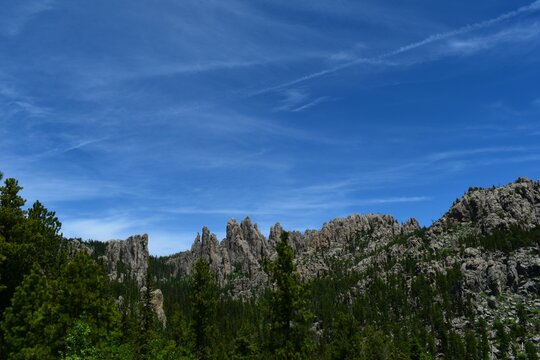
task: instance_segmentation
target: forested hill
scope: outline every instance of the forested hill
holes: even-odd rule
[[[437,359],[477,359],[504,358],[537,359],[540,346],[540,182],[522,178],[504,187],[470,188],[441,218],[425,229],[413,218],[401,224],[390,215],[355,215],[330,221],[317,231],[286,231],[277,223],[266,239],[248,217],[241,222],[228,221],[226,238],[221,241],[205,227],[189,251],[158,258],[148,256],[148,235],[103,243],[62,238],[60,221],[38,201],[28,209],[18,194],[21,188],[15,179],[6,179],[0,190],[0,297],[1,327],[0,359],[180,359],[254,359]]]

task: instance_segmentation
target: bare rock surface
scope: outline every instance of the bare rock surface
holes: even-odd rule
[[[167,322],[167,318],[164,309],[164,303],[163,294],[160,289],[156,289],[151,291],[150,302],[157,319],[165,329]],[[144,286],[140,290],[140,295],[142,301],[148,289]]]
[[[132,236],[125,240],[112,240],[107,242],[106,251],[103,259],[106,263],[109,273],[110,279],[121,282],[128,276],[135,280],[139,286],[142,286],[148,269],[149,254],[148,249],[148,234]]]
[[[409,265],[406,281],[410,284],[414,276],[422,275],[431,281],[458,268],[461,277],[456,293],[470,300],[478,316],[485,319],[491,325],[496,318],[508,318],[515,315],[517,307],[523,305],[532,312],[540,309],[540,247],[538,239],[503,251],[486,243],[470,243],[470,239],[489,239],[494,234],[518,230],[536,234],[540,226],[540,182],[520,177],[516,182],[501,187],[471,188],[459,199],[455,201],[446,213],[429,227],[423,229],[414,217],[401,223],[391,215],[376,214],[354,215],[330,221],[317,230],[289,231],[289,242],[295,254],[297,268],[302,278],[307,279],[332,272],[337,263],[346,271],[365,274],[344,298],[352,298],[355,292],[368,291],[375,278],[386,279],[392,275],[404,274]],[[247,297],[255,295],[269,284],[264,268],[265,262],[276,257],[276,244],[284,230],[279,223],[271,227],[267,239],[249,217],[239,222],[231,218],[226,225],[226,238],[220,241],[206,226],[196,236],[191,249],[160,259],[170,270],[168,277],[184,277],[190,274],[196,260],[202,258],[208,262],[220,286],[225,287],[232,296]],[[124,281],[129,275],[142,287],[148,268],[148,235],[142,235],[108,242],[102,260],[107,266],[111,280]],[[155,312],[162,323],[166,323],[163,310],[163,294],[157,290],[152,294]],[[465,328],[465,319],[449,319],[457,330]],[[72,247],[86,252],[84,244],[77,243]]]

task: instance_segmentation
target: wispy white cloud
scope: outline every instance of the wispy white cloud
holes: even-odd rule
[[[431,199],[431,197],[427,196],[416,196],[412,197],[406,196],[401,197],[380,198],[372,199],[367,199],[363,202],[359,202],[359,204],[365,205],[378,204],[383,204],[404,203],[419,202],[432,200]]]
[[[351,195],[356,192],[377,189],[393,189],[413,180],[417,185],[428,183],[474,168],[491,165],[487,161],[496,161],[500,164],[520,162],[533,162],[540,153],[540,147],[534,146],[494,146],[464,149],[457,149],[436,152],[404,160],[395,165],[389,164],[380,167],[351,171],[351,175],[341,181],[325,184],[295,189],[286,193],[284,197],[289,198],[291,203],[303,203],[312,204],[313,209],[319,206],[332,206],[336,198],[350,201]]]
[[[93,144],[101,143],[102,142],[110,139],[110,137],[106,136],[108,137],[102,137],[93,139],[81,140],[80,140],[73,144],[67,147],[60,150],[59,152],[64,153],[74,150],[83,148]]]
[[[49,114],[50,113],[50,109],[38,106],[34,104],[30,103],[26,101],[14,101],[13,103],[17,108],[17,112],[19,111],[23,112],[32,116],[44,116]]]
[[[428,161],[439,161],[457,158],[465,157],[469,157],[477,155],[493,154],[516,153],[520,153],[534,151],[539,151],[540,147],[520,146],[499,146],[495,147],[490,147],[467,149],[453,150],[441,152],[434,153],[427,156]]]
[[[27,23],[34,17],[45,11],[53,9],[56,0],[31,0],[27,1],[16,1],[9,4],[3,4],[3,10],[0,14],[0,33],[1,33],[7,36],[15,36],[19,34]]]
[[[527,25],[519,25],[490,34],[479,35],[461,39],[450,39],[447,43],[442,45],[443,49],[440,50],[445,53],[457,53],[467,55],[495,47],[506,43],[525,42],[538,39],[538,35],[540,34],[540,24],[535,22]]]
[[[181,231],[165,231],[150,228],[147,232],[149,239],[148,245],[150,254],[156,256],[164,256],[171,255],[180,251],[183,251],[190,248],[195,238],[196,233]]]
[[[67,218],[63,219],[62,231],[65,237],[79,237],[85,239],[101,240],[124,239],[130,235],[130,229],[139,224],[134,219],[121,217],[102,217],[98,218]]]
[[[281,159],[273,159],[267,150],[254,151],[234,152],[230,151],[224,152],[217,149],[209,149],[193,153],[189,153],[181,155],[176,155],[176,160],[184,166],[193,169],[202,169],[206,170],[219,169],[225,169],[230,170],[240,168],[249,168],[254,169],[258,168],[269,169],[275,171],[282,171],[289,170],[292,166],[292,162]]]
[[[279,111],[286,111],[299,112],[314,106],[328,99],[326,96],[318,97],[314,99],[306,90],[298,88],[294,88],[290,89],[287,89],[282,92],[283,97],[279,105],[275,109]]]
[[[499,165],[507,163],[512,163],[518,160],[522,162],[534,161],[536,156],[540,151],[540,147],[534,146],[501,146],[499,147],[491,147],[462,149],[437,152],[424,156],[394,167],[390,167],[377,171],[369,175],[385,183],[389,183],[409,180],[414,178],[418,181],[430,182],[469,169],[489,165],[488,160],[496,159]]]
[[[324,96],[323,97],[319,97],[311,101],[296,108],[291,111],[295,112],[299,112],[305,110],[314,106],[328,99],[328,97]]]
[[[300,211],[306,211],[310,212],[317,211],[322,212],[329,209],[340,210],[355,207],[370,205],[405,203],[419,202],[432,200],[429,196],[411,196],[353,199],[338,201],[327,201],[335,194],[329,193],[319,194],[312,194],[307,198],[304,194],[301,198],[297,193],[295,198],[286,197],[287,201],[282,200],[267,202],[244,208],[209,208],[187,207],[175,207],[164,209],[167,213],[185,215],[191,214],[216,215],[225,215],[231,217],[260,216],[266,215],[283,216],[287,216],[296,214]],[[294,191],[288,191],[287,192],[294,193]]]
[[[17,82],[14,78],[0,71],[0,112],[7,118],[12,118],[21,114],[28,115],[26,116],[43,118],[51,114],[51,109],[49,108],[38,105],[35,99],[30,96],[24,94],[15,86]]]
[[[135,196],[136,192],[131,190],[127,187],[115,182],[96,180],[73,176],[69,177],[62,175],[55,177],[50,172],[26,170],[12,170],[9,166],[5,172],[19,179],[24,188],[22,192],[23,196],[32,201],[39,199],[41,201],[47,204],[57,204],[60,202],[66,202],[112,198],[117,198],[123,195]]]
[[[432,35],[420,41],[403,46],[381,55],[380,58],[385,58],[390,57],[404,53],[430,44],[436,42],[472,32],[473,31],[489,27],[502,22],[522,15],[528,13],[540,10],[540,2],[538,0],[528,5],[521,7],[515,10],[508,12],[497,17],[472,24],[466,25],[457,29]]]
[[[355,65],[363,64],[376,65],[385,65],[392,64],[391,62],[384,59],[363,57],[329,68],[325,69],[315,72],[309,74],[277,85],[264,88],[255,91],[249,94],[251,96],[256,96],[279,90],[293,86],[301,83],[346,69],[351,67]]]
[[[360,64],[383,65],[388,64],[387,60],[395,56],[409,52],[413,50],[461,35],[467,34],[477,30],[483,29],[513,18],[529,13],[540,10],[540,1],[538,0],[532,3],[494,18],[471,24],[452,30],[431,35],[420,41],[414,42],[397,48],[374,57],[358,57],[354,59],[335,66],[314,72],[292,80],[256,91],[251,95],[259,95],[289,87],[301,83],[346,69]],[[503,37],[502,32],[499,37]]]
[[[299,104],[304,103],[309,99],[309,94],[305,90],[290,88],[292,89],[287,89],[282,92],[283,97],[278,107],[276,107],[276,110],[284,111],[299,106]]]
[[[272,118],[251,115],[229,110],[218,111],[214,110],[201,111],[195,110],[196,111],[184,113],[175,125],[181,128],[187,127],[198,128],[204,131],[206,135],[213,134],[221,137],[232,136],[234,135],[239,136],[243,134],[252,138],[253,135],[260,136],[286,138],[299,141],[326,144],[343,144],[347,142],[340,138],[339,141],[334,140],[327,136],[309,129],[297,127]],[[167,117],[167,123],[175,120]]]

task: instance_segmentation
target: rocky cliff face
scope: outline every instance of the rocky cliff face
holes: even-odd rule
[[[308,230],[303,233],[296,231],[289,232],[289,241],[295,252],[299,271],[304,278],[309,278],[328,271],[332,259],[360,259],[350,270],[363,271],[372,266],[405,257],[421,258],[426,251],[440,252],[446,249],[455,249],[464,236],[485,236],[496,230],[507,230],[513,228],[532,229],[540,226],[540,182],[522,178],[506,186],[482,189],[473,187],[460,199],[455,202],[444,216],[425,231],[421,239],[417,234],[421,229],[416,219],[410,219],[401,224],[392,216],[379,214],[357,215],[332,220],[319,230]],[[269,238],[265,238],[249,217],[240,223],[231,219],[227,225],[226,238],[220,243],[206,226],[197,236],[191,250],[173,255],[166,260],[175,275],[188,275],[195,260],[200,257],[209,262],[221,285],[232,284],[234,289],[241,291],[247,287],[262,285],[267,280],[262,268],[263,261],[275,257],[275,245],[283,229],[279,223],[271,228]],[[485,265],[491,275],[482,277],[482,291],[490,288],[486,281],[503,275],[494,275],[503,267],[492,263],[496,262],[512,263],[512,259],[489,253],[496,259],[484,260],[493,265]],[[461,255],[453,261],[458,262],[471,257],[472,249]],[[512,266],[508,277],[517,281],[516,271]],[[475,260],[489,255],[480,251]],[[473,270],[473,264],[463,268],[467,272]],[[481,266],[474,271],[483,271]],[[402,241],[395,243],[399,237]],[[522,253],[521,258],[528,257]]]
[[[305,280],[333,272],[337,264],[346,272],[363,274],[357,284],[345,295],[345,299],[368,290],[375,279],[385,279],[394,275],[404,275],[409,285],[415,277],[421,276],[432,281],[458,269],[461,278],[455,292],[468,301],[476,315],[491,324],[498,318],[515,319],[518,306],[525,306],[531,313],[540,311],[540,182],[521,178],[515,182],[502,187],[482,188],[471,188],[437,221],[427,228],[422,228],[414,218],[400,224],[393,216],[377,214],[356,215],[335,219],[323,225],[321,230],[289,231],[289,241],[295,253],[298,271]],[[239,297],[252,296],[270,284],[263,269],[265,261],[273,259],[276,255],[275,248],[283,230],[279,222],[271,228],[267,240],[256,225],[248,217],[241,221],[231,220],[226,224],[226,238],[221,241],[205,226],[196,237],[191,249],[159,260],[169,268],[171,276],[187,277],[191,272],[195,261],[200,258],[208,262],[220,285],[226,287],[231,295]],[[111,280],[122,281],[131,276],[141,288],[148,269],[148,235],[142,235],[108,242],[101,259],[106,264]],[[163,295],[158,290],[153,296],[153,305],[164,326]],[[466,326],[467,319],[448,319],[457,330]],[[78,241],[73,247],[74,251],[93,251]],[[540,345],[540,336],[535,342]]]
[[[190,274],[194,263],[199,258],[205,259],[216,274],[218,282],[221,286],[228,284],[234,284],[238,291],[246,290],[256,284],[262,284],[266,278],[262,268],[264,260],[272,257],[275,250],[271,243],[265,239],[255,223],[254,225],[248,216],[240,224],[235,220],[231,220],[227,223],[226,238],[220,243],[217,238],[207,227],[203,227],[202,234],[197,234],[191,250],[173,255],[165,261],[171,267],[173,274],[181,276]]]
[[[410,219],[401,224],[392,216],[379,214],[357,215],[332,220],[319,230],[293,231],[289,232],[289,241],[295,252],[298,269],[302,277],[308,279],[331,271],[331,267],[336,260],[349,262],[349,271],[364,272],[375,267],[388,267],[390,272],[399,273],[401,260],[409,258],[420,260],[421,264],[419,270],[427,274],[442,273],[456,264],[462,269],[464,280],[464,290],[473,293],[481,292],[495,296],[507,291],[540,294],[540,250],[532,246],[524,246],[509,252],[490,250],[464,243],[462,239],[488,236],[494,232],[515,229],[534,230],[540,227],[540,182],[520,177],[516,182],[500,187],[484,188],[471,188],[451,206],[447,213],[427,229],[421,229],[416,219]],[[227,223],[225,240],[220,241],[206,226],[196,237],[191,249],[162,259],[170,267],[172,276],[186,276],[190,274],[195,261],[200,258],[208,262],[221,286],[228,285],[232,294],[241,296],[252,294],[253,290],[267,285],[267,277],[263,270],[264,261],[275,258],[275,246],[283,230],[279,222],[271,228],[268,240],[248,217],[239,222],[233,219]],[[111,280],[123,281],[128,277],[133,278],[139,286],[143,284],[148,267],[148,235],[133,236],[125,240],[114,240],[107,242],[105,252],[100,258],[106,264]],[[92,252],[83,244],[77,242],[75,248]]]
[[[483,188],[470,188],[464,196],[455,202],[444,216],[430,227],[430,231],[434,240],[446,241],[445,235],[454,233],[458,230],[472,231],[478,234],[489,234],[496,230],[507,230],[513,227],[517,227],[525,229],[530,229],[540,226],[540,181],[533,181],[527,178],[519,178],[515,182],[502,187]]]
[[[248,216],[240,223],[233,219],[228,222],[225,239],[220,243],[207,227],[202,228],[202,236],[198,233],[190,250],[170,256],[165,262],[173,269],[173,274],[181,276],[190,274],[194,261],[199,258],[205,259],[216,274],[219,284],[231,286],[233,293],[241,295],[266,284],[267,277],[263,270],[264,261],[273,259],[275,255],[275,245],[283,230],[279,223],[272,227],[267,240]],[[414,218],[401,225],[394,217],[387,215],[370,214],[368,215],[353,215],[346,218],[336,219],[324,225],[320,231],[308,230],[303,233],[296,231],[289,232],[289,241],[296,253],[299,271],[303,277],[309,278],[328,270],[327,258],[361,251],[365,253],[373,252],[385,245],[397,236],[411,233],[419,229],[418,223]]]
[[[105,255],[100,256],[100,260],[106,265],[111,280],[122,282],[129,278],[135,280],[139,286],[142,286],[146,277],[149,259],[148,244],[148,234],[132,236],[125,240],[111,240],[106,243]]]
[[[503,187],[471,188],[437,221],[427,228],[422,228],[414,218],[401,223],[391,216],[378,214],[356,215],[335,219],[323,225],[321,230],[289,231],[289,242],[294,251],[298,270],[303,279],[311,279],[319,275],[332,274],[337,265],[341,272],[360,274],[358,283],[342,295],[345,300],[368,291],[374,281],[400,275],[410,287],[415,278],[422,276],[435,287],[437,279],[458,270],[460,279],[454,292],[470,305],[475,317],[485,319],[489,327],[496,319],[515,320],[520,306],[524,306],[530,314],[540,312],[540,182],[522,178]],[[196,260],[202,258],[208,262],[219,284],[235,297],[250,297],[269,285],[264,269],[264,262],[276,257],[276,244],[284,230],[279,223],[270,228],[268,240],[248,216],[240,222],[233,219],[226,224],[226,238],[221,241],[205,226],[196,237],[190,250],[157,260],[168,268],[157,282],[168,281],[169,277],[184,277],[190,274]],[[100,258],[108,270],[111,280],[122,282],[129,278],[135,280],[139,288],[143,286],[148,268],[148,235],[141,235],[122,240],[112,240],[95,248],[74,240],[69,248],[73,252],[84,251]],[[157,316],[165,327],[166,321],[161,290],[156,290],[152,295],[152,303]],[[447,319],[456,330],[463,329],[469,323],[466,318]],[[540,346],[540,336],[531,340]]]
[[[401,223],[391,216],[378,214],[356,215],[332,220],[319,230],[293,231],[289,232],[289,241],[295,252],[298,270],[303,278],[308,279],[318,275],[332,273],[337,263],[347,271],[362,274],[361,279],[344,297],[348,298],[370,290],[371,284],[377,279],[385,279],[393,275],[405,276],[407,283],[412,284],[413,278],[420,276],[433,282],[457,269],[461,280],[457,283],[455,293],[469,303],[476,319],[485,319],[489,327],[498,319],[505,319],[510,323],[516,319],[519,306],[524,306],[530,314],[540,310],[540,182],[520,177],[516,182],[500,187],[470,189],[452,205],[446,214],[428,228],[422,228],[414,218]],[[191,250],[168,257],[166,261],[178,276],[190,274],[193,262],[198,258],[207,259],[222,286],[226,285],[233,296],[250,296],[269,283],[263,269],[264,261],[275,257],[275,246],[283,230],[280,224],[272,226],[267,240],[248,217],[240,223],[232,219],[227,225],[226,238],[221,242],[206,228],[196,238]],[[465,328],[469,321],[465,318],[448,319],[456,331]],[[519,240],[526,236],[530,241],[510,246],[504,242]],[[539,346],[539,337],[531,340]],[[410,269],[411,263],[416,269]]]

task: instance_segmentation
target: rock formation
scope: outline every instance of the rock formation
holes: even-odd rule
[[[484,318],[490,325],[496,319],[515,315],[518,304],[522,304],[532,311],[540,310],[540,239],[503,250],[484,242],[498,232],[508,234],[516,230],[540,235],[540,182],[520,177],[516,182],[501,187],[483,188],[470,188],[442,217],[427,228],[421,228],[416,218],[400,223],[392,216],[378,214],[356,215],[335,219],[323,225],[321,230],[289,231],[289,242],[294,251],[299,274],[305,279],[331,272],[336,263],[345,264],[347,271],[366,274],[346,296],[352,296],[356,292],[368,291],[373,278],[385,278],[390,275],[403,273],[406,262],[412,259],[416,267],[413,273],[432,280],[457,268],[462,276],[456,292],[470,300],[478,317]],[[190,275],[195,260],[202,258],[208,262],[219,284],[226,287],[231,295],[239,297],[252,296],[269,284],[263,268],[266,260],[272,260],[276,254],[275,248],[284,228],[278,223],[271,227],[267,240],[248,216],[242,221],[231,220],[227,223],[225,240],[220,241],[206,226],[196,237],[191,249],[157,260],[169,268],[169,276],[184,277]],[[132,276],[140,286],[143,282],[148,266],[148,236],[133,236],[124,241],[111,241],[107,245],[103,261],[107,264],[111,280],[123,281],[126,276]],[[163,295],[157,289],[152,298],[156,313],[164,325]],[[463,328],[465,319],[451,319],[456,329]],[[78,243],[77,248],[85,249]]]
[[[368,291],[374,278],[385,278],[393,274],[402,274],[407,259],[415,259],[417,274],[422,274],[428,279],[434,279],[456,268],[461,272],[461,280],[456,292],[465,299],[469,299],[478,318],[484,318],[490,325],[498,318],[515,318],[518,306],[524,305],[530,312],[540,309],[540,249],[538,239],[530,244],[503,251],[478,243],[471,245],[465,239],[478,239],[499,232],[507,232],[517,229],[527,231],[540,229],[540,182],[520,177],[516,182],[500,187],[470,189],[452,205],[446,214],[428,228],[421,228],[416,219],[410,219],[401,224],[392,216],[379,214],[357,215],[335,219],[323,225],[321,230],[289,231],[289,241],[295,253],[298,270],[304,279],[330,272],[336,261],[347,265],[349,271],[367,274],[346,296],[350,297],[359,292]],[[191,250],[173,255],[165,260],[174,275],[183,276],[190,274],[192,263],[199,257],[207,259],[221,286],[226,285],[232,296],[251,296],[268,283],[263,267],[264,260],[275,257],[275,246],[283,230],[279,223],[271,227],[267,240],[250,219],[246,218],[240,223],[230,219],[227,225],[226,238],[220,242],[207,228],[203,228],[202,237],[198,234]],[[464,329],[467,319],[456,318],[451,320],[455,330]]]
[[[110,279],[116,281],[122,282],[128,277],[134,279],[140,287],[142,286],[147,273],[149,257],[148,246],[148,234],[132,236],[125,240],[112,240],[107,242],[105,254],[100,259],[105,263],[108,270]]]
[[[167,318],[164,309],[164,303],[163,294],[160,289],[156,289],[151,292],[150,303],[158,321],[159,321],[164,329],[167,323]],[[140,290],[140,296],[142,302],[147,291],[146,286],[143,286]]]
[[[207,227],[203,227],[202,236],[198,233],[190,250],[167,257],[166,263],[171,267],[173,275],[181,276],[190,274],[194,261],[198,258],[204,258],[213,270],[220,285],[230,284],[233,293],[242,293],[251,288],[265,285],[267,277],[263,270],[264,260],[271,260],[275,255],[275,246],[283,230],[279,223],[271,227],[268,241],[248,216],[240,223],[233,219],[227,223],[226,238],[220,243]],[[411,233],[419,229],[419,223],[413,218],[401,225],[394,217],[387,215],[370,214],[368,215],[353,215],[346,218],[336,219],[326,224],[319,231],[308,230],[303,233],[293,231],[289,233],[289,241],[296,254],[300,273],[303,277],[308,278],[329,270],[323,259],[340,254],[360,252],[372,252],[382,247],[397,236]]]

